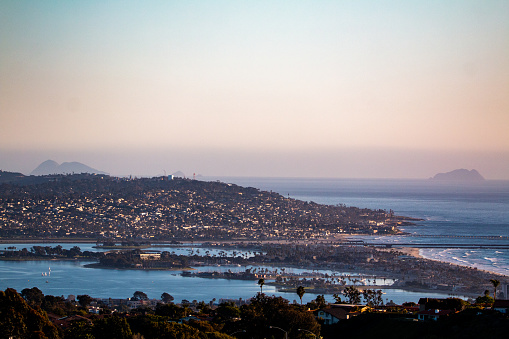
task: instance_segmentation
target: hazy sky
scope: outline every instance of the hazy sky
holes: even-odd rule
[[[459,168],[477,169],[488,179],[509,179],[509,1],[318,1],[44,1],[0,0],[0,169],[30,173],[42,160],[78,161],[113,174],[155,175],[181,170],[187,174],[254,176],[373,177],[419,178]]]

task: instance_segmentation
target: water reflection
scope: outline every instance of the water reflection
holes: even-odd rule
[[[193,277],[184,277],[180,275],[181,271],[114,270],[86,268],[82,266],[90,262],[70,261],[0,261],[0,289],[13,288],[20,291],[26,288],[38,287],[44,294],[57,295],[74,295],[87,294],[94,297],[109,298],[127,298],[132,296],[135,291],[139,290],[145,292],[151,298],[159,298],[163,292],[170,293],[178,303],[181,299],[204,301],[208,302],[214,299],[247,299],[256,295],[260,290],[256,280],[241,280],[209,279]],[[420,297],[449,297],[445,294],[413,292],[385,288],[384,301],[394,300],[397,304],[407,301],[417,302]],[[264,285],[264,294],[281,296],[291,301],[298,300],[296,293],[277,292],[274,286]],[[198,270],[221,269],[242,270],[246,267],[207,267],[198,267]],[[303,298],[303,302],[308,302],[316,298],[318,294],[307,292]],[[295,273],[305,273],[305,269],[287,268]],[[41,272],[45,272],[51,267],[51,276],[41,276]],[[327,301],[333,302],[333,295],[325,295]],[[262,267],[270,270],[276,267]]]

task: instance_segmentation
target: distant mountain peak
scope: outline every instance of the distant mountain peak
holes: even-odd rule
[[[444,173],[439,173],[430,179],[434,180],[455,181],[482,181],[486,179],[475,169],[470,170],[464,169],[457,169],[452,171]]]
[[[107,174],[107,173],[90,167],[84,164],[77,162],[65,162],[59,165],[58,163],[52,160],[47,160],[42,163],[35,169],[31,173],[31,175],[39,176],[40,175],[63,174],[79,173],[102,174]]]

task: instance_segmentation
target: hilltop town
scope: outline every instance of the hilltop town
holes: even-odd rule
[[[57,238],[61,240],[84,239],[129,239],[166,241],[177,240],[197,240],[246,239],[255,240],[280,239],[311,239],[342,234],[395,234],[400,232],[396,226],[410,223],[413,219],[393,215],[393,211],[363,209],[341,205],[333,206],[301,201],[270,192],[219,182],[209,182],[179,178],[158,177],[154,178],[117,178],[104,175],[84,174],[59,175],[20,177],[12,174],[13,181],[3,180],[0,186],[0,239],[18,239]]]

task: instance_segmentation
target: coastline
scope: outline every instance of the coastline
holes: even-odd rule
[[[414,257],[433,261],[462,267],[470,268],[474,268],[478,270],[498,276],[509,277],[509,274],[505,274],[487,269],[479,268],[474,265],[469,265],[458,263],[453,261],[441,260],[431,257],[426,256],[422,254],[422,248],[404,247],[396,247],[396,246],[391,249],[404,253],[406,255]]]
[[[417,258],[424,259],[428,259],[421,255],[420,249],[419,248],[411,247],[397,247],[395,246],[388,249],[377,249],[380,251],[388,251],[393,250],[404,253],[406,255],[411,256]]]

